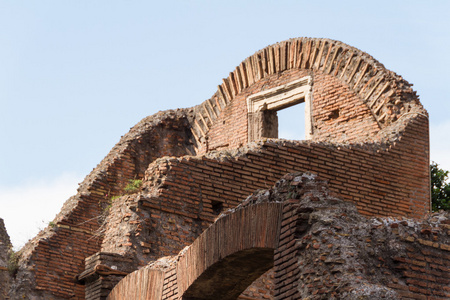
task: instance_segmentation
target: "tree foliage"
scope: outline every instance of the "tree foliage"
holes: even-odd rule
[[[436,162],[432,162],[430,166],[431,180],[431,187],[432,209],[433,211],[444,210],[450,210],[450,183],[446,182],[448,178],[449,171],[441,169]]]

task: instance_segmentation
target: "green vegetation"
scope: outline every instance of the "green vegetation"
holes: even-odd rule
[[[138,191],[138,190],[142,185],[142,180],[138,179],[130,179],[129,182],[125,188],[124,187],[125,192],[130,193],[134,193]]]
[[[126,193],[130,194],[135,192],[139,189],[142,184],[142,180],[129,180],[129,182],[127,185],[124,189]],[[106,202],[99,202],[99,204],[102,208],[104,216],[106,214],[107,214],[112,206],[113,202],[114,201],[119,198],[123,196],[124,195],[116,195],[111,197],[108,201],[106,206],[105,207]]]
[[[450,183],[446,182],[448,178],[449,171],[441,169],[436,162],[432,162],[430,166],[431,180],[431,189],[432,207],[432,211],[446,210],[450,210]]]
[[[52,221],[50,221],[48,225],[53,228],[54,227],[57,225]]]
[[[16,276],[19,267],[19,263],[20,253],[15,251],[11,248],[10,248],[8,252],[8,256],[7,267],[9,274],[14,277]]]

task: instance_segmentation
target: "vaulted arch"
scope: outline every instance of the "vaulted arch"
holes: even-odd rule
[[[137,299],[156,300],[173,298],[164,295],[164,290],[170,290],[170,284],[176,287],[172,290],[176,299],[235,299],[255,280],[274,265],[274,251],[278,246],[282,216],[282,203],[272,202],[266,203],[254,204],[238,209],[220,218],[199,236],[190,247],[182,251],[176,260],[176,268],[168,267],[164,270],[152,268],[143,268],[132,273],[127,276],[117,284],[108,296],[108,300],[131,299]]]
[[[273,252],[277,248],[281,223],[282,203],[263,203],[248,206],[244,208],[235,210],[234,212],[219,219],[200,236],[181,256],[177,265],[178,294],[186,299],[234,299],[240,294],[256,279],[273,266]]]
[[[218,120],[223,120],[223,114],[231,104],[243,94],[255,92],[249,90],[261,83],[267,78],[273,79],[287,72],[298,70],[304,70],[309,75],[321,74],[333,78],[357,97],[361,104],[365,106],[377,127],[381,130],[413,109],[414,105],[419,104],[418,98],[408,82],[393,72],[388,70],[380,63],[365,52],[338,41],[328,39],[306,38],[296,38],[271,45],[257,52],[240,63],[218,87],[217,93],[197,107],[195,117],[191,131],[200,146],[210,138],[209,131]],[[233,117],[246,117],[240,113],[235,113]],[[213,146],[219,148],[228,143],[223,141],[220,146]],[[337,111],[332,111],[329,115],[340,113]],[[264,90],[264,86],[256,89]],[[247,130],[251,133],[251,127]]]

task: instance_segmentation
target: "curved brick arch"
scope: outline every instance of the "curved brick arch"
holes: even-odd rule
[[[262,203],[245,207],[219,219],[201,235],[195,241],[180,258],[177,265],[177,275],[178,295],[182,295],[187,299],[200,299],[199,295],[205,296],[205,299],[234,299],[249,285],[262,274],[273,266],[273,251],[277,248],[281,225],[282,203]],[[233,265],[240,265],[242,273],[226,278],[221,278],[221,274],[226,268],[233,273]]]
[[[328,39],[306,38],[296,38],[268,46],[247,58],[228,75],[218,87],[218,91],[212,97],[201,104],[197,109],[192,132],[198,143],[207,136],[209,130],[219,117],[227,106],[229,106],[238,95],[254,84],[272,75],[295,69],[317,71],[334,77],[356,94],[367,107],[381,130],[390,123],[394,122],[404,114],[411,110],[411,104],[419,104],[418,98],[411,85],[400,76],[388,70],[380,63],[365,52],[338,41]]]
[[[168,267],[163,271],[157,268],[143,268],[128,275],[113,288],[107,299],[111,300],[134,299],[144,299],[149,300],[172,299],[168,294],[168,290],[172,290],[173,297],[177,299],[213,299],[234,299],[242,293],[250,284],[273,266],[274,252],[278,245],[279,240],[283,206],[282,202],[265,202],[267,203],[251,204],[235,211],[219,219],[200,235],[186,251],[182,251],[178,257],[176,267]],[[173,283],[176,287],[174,292],[170,287],[169,278],[177,278]],[[234,275],[223,277],[227,273]]]
[[[144,268],[129,274],[112,289],[107,298],[108,300],[131,299],[161,299],[163,290],[164,272],[159,270]]]

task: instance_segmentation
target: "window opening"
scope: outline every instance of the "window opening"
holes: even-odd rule
[[[305,132],[305,102],[277,111],[278,121],[278,138],[293,140],[302,140],[306,139]]]
[[[248,141],[250,142],[264,138],[277,138],[279,137],[291,139],[309,139],[312,137],[312,121],[311,117],[312,107],[312,76],[306,76],[295,81],[250,95],[247,99],[248,119]],[[303,138],[296,138],[293,129],[298,127],[298,134]],[[290,120],[298,121],[298,125],[292,124],[284,124]],[[282,110],[293,107],[284,112]],[[294,136],[294,138],[290,138],[290,134]],[[276,115],[279,111],[279,116]],[[292,131],[292,134],[287,131]],[[297,105],[302,103],[304,105]]]

